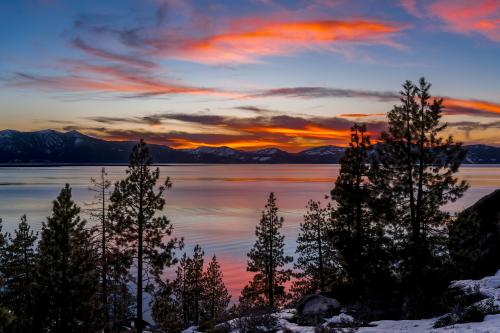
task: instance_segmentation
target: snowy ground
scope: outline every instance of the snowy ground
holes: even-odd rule
[[[403,332],[412,333],[426,332],[433,333],[500,333],[500,314],[486,315],[484,322],[474,322],[470,323],[456,324],[440,328],[432,328],[437,318],[414,320],[388,320],[378,321],[370,323],[370,327],[361,327],[355,332],[360,333],[399,333]],[[479,280],[464,280],[454,281],[451,285],[462,289],[467,292],[478,292],[490,299],[500,312],[500,270],[493,276],[489,276]],[[295,310],[284,310],[276,315],[282,330],[295,333],[315,333],[315,327],[300,326],[289,321],[294,317]],[[343,324],[347,327],[353,321],[352,317],[346,314],[342,314],[324,320],[323,326]],[[193,327],[183,332],[186,333],[198,333]],[[479,302],[484,302],[487,300],[483,300]]]

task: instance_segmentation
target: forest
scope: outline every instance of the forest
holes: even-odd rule
[[[39,233],[32,230],[27,216],[22,216],[14,233],[2,232],[0,219],[0,332],[181,332],[191,327],[191,332],[276,332],[282,329],[275,314],[286,309],[297,309],[293,320],[299,325],[316,327],[318,332],[350,332],[374,320],[389,319],[416,319],[442,316],[442,326],[500,312],[496,307],[472,309],[464,304],[474,297],[449,288],[451,281],[479,277],[494,273],[500,268],[500,240],[497,217],[491,217],[495,209],[488,205],[479,210],[451,214],[442,207],[460,198],[470,185],[456,176],[466,153],[461,144],[445,134],[446,125],[441,118],[446,101],[431,96],[429,83],[423,78],[416,83],[405,81],[400,92],[400,102],[387,112],[387,128],[378,138],[372,138],[366,124],[355,124],[351,129],[350,141],[340,162],[340,173],[323,202],[312,200],[304,204],[307,208],[301,224],[294,257],[285,254],[285,237],[281,230],[286,220],[281,217],[275,193],[270,193],[255,229],[255,241],[247,256],[247,271],[254,275],[239,295],[230,295],[224,283],[223,271],[216,255],[206,257],[202,247],[197,244],[191,253],[181,252],[189,241],[176,234],[173,223],[168,219],[165,199],[172,184],[155,166],[143,139],[132,150],[125,178],[113,184],[108,180],[105,168],[89,182],[96,199],[87,207],[79,207],[73,199],[70,183],[63,187]],[[340,309],[352,319],[347,328],[322,326],[323,319],[339,313]],[[325,311],[309,312],[304,310],[319,300],[329,305]],[[150,322],[143,316],[149,310],[154,321]],[[89,220],[84,219],[84,208]]]

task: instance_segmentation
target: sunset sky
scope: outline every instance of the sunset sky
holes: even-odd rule
[[[0,129],[37,130],[49,128],[63,131],[74,130],[105,139],[135,140],[141,137],[148,141],[180,148],[203,146],[227,146],[240,149],[276,147],[292,151],[323,145],[345,145],[352,122],[366,122],[374,138],[384,129],[386,112],[398,101],[398,90],[405,79],[417,80],[423,75],[433,84],[432,94],[445,98],[445,120],[449,125],[448,131],[467,144],[478,143],[500,145],[500,0],[358,0],[292,0],[204,1],[172,0],[88,0],[84,1],[42,0],[0,1]]]

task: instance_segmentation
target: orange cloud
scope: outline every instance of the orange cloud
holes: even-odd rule
[[[394,34],[400,32],[405,26],[382,22],[372,21],[338,21],[332,20],[288,22],[269,22],[258,19],[245,18],[236,21],[224,32],[196,39],[179,37],[175,45],[166,45],[160,42],[154,42],[152,45],[157,47],[157,53],[164,56],[205,63],[252,63],[265,56],[288,55],[309,50],[329,50],[335,42],[375,43],[398,46],[391,38]]]
[[[337,129],[324,128],[316,125],[307,125],[303,128],[299,129],[294,128],[274,127],[252,127],[244,129],[249,132],[264,133],[280,134],[289,137],[318,138],[316,139],[349,139],[350,135],[350,129],[335,130]]]
[[[478,33],[493,41],[500,42],[500,2],[497,0],[478,0],[474,1],[466,0],[433,0],[426,2],[417,2],[414,0],[401,0],[401,5],[411,14],[419,18],[430,17],[435,17],[442,21],[445,29],[459,33],[466,34]]]
[[[229,147],[235,149],[251,149],[267,147],[284,147],[283,143],[277,141],[259,140],[246,140],[234,141],[222,142],[215,144],[206,142],[194,141],[190,141],[186,139],[176,138],[170,139],[171,143],[170,147],[178,149],[183,149],[196,148],[201,146],[210,147],[219,147],[224,146]]]
[[[130,96],[147,96],[177,94],[185,94],[208,95],[222,97],[235,97],[235,94],[211,88],[206,88],[180,85],[171,83],[154,78],[147,72],[141,71],[119,66],[110,66],[89,64],[81,61],[64,60],[60,63],[67,68],[68,72],[73,73],[63,76],[50,76],[34,75],[22,73],[17,73],[16,77],[9,82],[9,85],[19,87],[33,87],[43,89],[47,89],[78,92],[83,91],[117,93],[124,93]]]
[[[486,113],[500,114],[500,104],[491,102],[475,100],[465,100],[461,99],[445,98],[444,103],[445,107],[453,109],[454,108],[469,109],[478,110],[482,111]]]
[[[385,116],[385,114],[383,113],[370,114],[360,113],[352,113],[348,114],[341,114],[337,115],[340,117],[347,118],[359,118],[376,117]]]

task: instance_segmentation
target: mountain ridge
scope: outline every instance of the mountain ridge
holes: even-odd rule
[[[0,163],[5,165],[36,164],[97,164],[101,163],[118,164],[126,164],[131,150],[135,142],[131,141],[109,141],[93,137],[74,130],[66,132],[61,132],[51,129],[29,132],[6,129],[0,131]],[[339,162],[346,148],[332,145],[308,148],[296,153],[290,152],[273,147],[250,151],[239,150],[225,146],[215,147],[202,146],[190,149],[175,149],[167,146],[155,144],[149,144],[150,150],[154,163],[196,163],[259,164],[300,163],[323,164]],[[500,164],[500,147],[478,144],[465,146],[468,152],[464,164]]]

